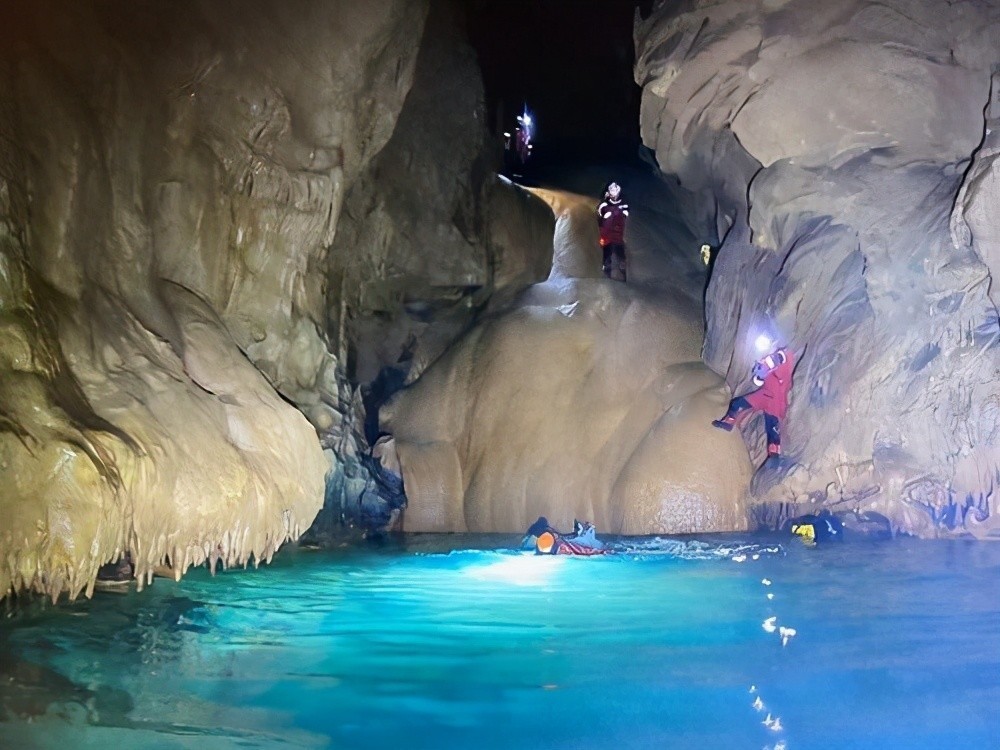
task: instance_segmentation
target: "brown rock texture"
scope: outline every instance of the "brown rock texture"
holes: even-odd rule
[[[994,273],[997,268],[997,67],[1000,62],[1000,7],[991,2],[885,1],[725,0],[721,2],[655,3],[649,16],[636,19],[636,80],[643,88],[641,135],[679,197],[694,207],[688,224],[717,249],[706,304],[705,360],[737,393],[747,389],[753,339],[762,331],[776,336],[801,354],[783,439],[787,458],[757,472],[752,487],[757,519],[767,525],[816,508],[882,512],[899,531],[926,536],[961,534],[988,537],[1000,534],[994,494],[1000,475],[998,318]],[[752,456],[760,461],[762,445],[752,442]]]
[[[346,190],[389,139],[410,84],[427,4],[405,0],[276,3],[259,0],[154,3],[50,2],[8,2],[0,30],[0,474],[0,594],[24,588],[74,596],[92,585],[97,567],[129,550],[141,581],[166,562],[178,576],[192,563],[261,561],[310,524],[322,502],[327,460],[303,411],[321,431],[337,430],[347,393],[326,335],[326,264]]]
[[[521,532],[541,514],[558,527],[570,528],[574,518],[593,520],[602,532],[616,534],[684,533],[742,530],[748,525],[744,499],[751,469],[740,436],[715,430],[709,422],[725,408],[726,394],[722,380],[699,360],[702,332],[699,304],[679,289],[624,284],[601,278],[594,198],[554,191],[536,190],[556,214],[553,266],[548,280],[525,291],[511,305],[483,319],[384,409],[385,424],[392,433],[408,500],[402,528],[412,531],[472,531]],[[640,279],[647,260],[640,238],[655,235],[639,213],[628,230],[635,239],[633,264]],[[640,209],[649,221],[658,221],[652,210]]]

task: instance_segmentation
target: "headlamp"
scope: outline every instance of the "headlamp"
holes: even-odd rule
[[[773,347],[773,342],[766,334],[760,334],[755,341],[755,347],[760,354],[767,352]]]

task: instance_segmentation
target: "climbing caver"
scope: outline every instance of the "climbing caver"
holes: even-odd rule
[[[792,385],[792,377],[794,366],[794,356],[788,348],[780,347],[758,360],[753,366],[753,381],[757,388],[744,396],[737,397],[731,400],[726,415],[712,423],[716,427],[729,431],[752,411],[757,410],[763,412],[767,443],[768,457],[780,455],[780,420],[784,419],[787,409],[787,398]],[[770,349],[771,342],[765,341],[764,346]]]

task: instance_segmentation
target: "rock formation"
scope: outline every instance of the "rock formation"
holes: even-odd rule
[[[433,2],[425,29],[412,86],[391,139],[347,193],[341,224],[329,257],[331,290],[343,287],[343,294],[332,295],[331,330],[344,329],[344,339],[355,347],[351,371],[359,382],[371,382],[383,366],[410,365],[417,344],[432,322],[440,325],[449,307],[460,307],[459,326],[467,322],[469,308],[481,305],[495,292],[510,287],[520,289],[547,276],[551,263],[551,214],[545,205],[495,177],[498,151],[484,123],[483,89],[475,54],[464,39],[458,10],[446,2]]]
[[[178,576],[192,563],[260,561],[310,524],[321,504],[327,465],[314,429],[290,401],[323,432],[337,428],[346,393],[326,338],[326,255],[335,235],[345,191],[389,139],[411,80],[427,3],[405,0],[307,2],[290,5],[254,0],[191,0],[156,4],[17,2],[6,8],[0,34],[0,466],[0,594],[23,588],[74,595],[91,585],[98,567],[129,550],[140,580],[165,561]]]
[[[724,410],[727,398],[721,379],[699,361],[702,332],[700,305],[663,278],[656,289],[602,279],[593,198],[538,190],[557,214],[553,268],[548,280],[527,290],[509,307],[481,321],[383,411],[387,427],[392,431],[408,500],[402,528],[412,531],[522,531],[541,514],[562,528],[571,527],[574,517],[593,520],[602,532],[624,534],[704,532],[746,529],[747,518],[743,502],[751,469],[739,437],[713,429],[709,422]],[[637,214],[629,231],[634,238],[653,234]],[[631,263],[640,267],[653,259],[642,258],[639,243]]]
[[[753,522],[772,526],[804,510],[876,511],[910,534],[1000,535],[993,502],[1000,475],[1000,322],[993,276],[1000,265],[1000,9],[993,2],[745,0],[656,4],[636,25],[636,79],[643,88],[642,133],[687,223],[660,221],[651,202],[633,223],[635,282],[626,287],[599,278],[590,201],[560,193],[531,194],[494,179],[476,63],[445,0],[308,0],[288,6],[263,0],[194,0],[138,4],[9,2],[0,31],[0,473],[0,595],[27,587],[52,594],[88,592],[99,567],[129,554],[140,581],[165,564],[178,576],[191,564],[261,561],[308,526],[325,500],[335,524],[374,491],[357,384],[391,370],[396,383],[422,376],[385,411],[395,438],[378,444],[379,459],[406,478],[408,530],[521,530],[540,513],[564,527],[577,515],[619,534],[743,529],[748,491]],[[780,463],[762,464],[760,429],[749,423],[750,462],[738,437],[709,428],[731,392],[746,389],[753,340],[760,331],[777,336],[801,354]],[[699,266],[670,267],[642,250],[660,242],[691,255],[702,241],[716,248],[702,327]]]
[[[323,439],[336,455],[336,471],[329,485],[324,509],[309,536],[319,540],[340,534],[343,523],[378,527],[390,521],[393,509],[377,493],[377,476],[363,468],[367,440],[376,440],[378,407],[395,387],[415,378],[489,306],[496,306],[529,284],[546,278],[551,264],[553,219],[548,207],[528,193],[497,178],[498,146],[484,124],[483,87],[475,55],[465,39],[460,5],[444,0],[434,0],[427,18],[411,87],[389,142],[347,191],[337,234],[328,257],[329,291],[329,326],[339,360],[367,395],[363,403],[346,404],[356,417],[327,432]],[[366,419],[364,432],[357,424],[361,415]]]
[[[816,507],[882,512],[898,530],[926,536],[964,532],[980,537],[1000,535],[998,516],[991,507],[1000,476],[997,289],[992,283],[997,266],[997,79],[1000,56],[1000,6],[991,2],[942,3],[931,0],[812,2],[805,0],[724,0],[720,2],[656,3],[649,17],[636,19],[636,81],[643,87],[642,134],[668,181],[698,207],[689,217],[691,227],[718,249],[706,300],[705,361],[737,391],[746,388],[754,336],[765,330],[801,353],[783,443],[789,458],[756,474],[752,487],[758,521],[769,525]],[[752,454],[759,463],[762,445],[755,443]]]

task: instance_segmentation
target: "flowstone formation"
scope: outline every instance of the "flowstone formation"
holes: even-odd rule
[[[643,88],[641,135],[670,183],[701,207],[689,221],[717,250],[707,295],[704,360],[739,393],[746,389],[754,338],[762,332],[774,335],[801,354],[782,442],[788,457],[757,472],[752,487],[758,522],[771,525],[805,510],[874,511],[885,515],[896,530],[927,536],[964,533],[984,537],[1000,535],[994,495],[1000,479],[1000,356],[995,274],[998,264],[997,75],[1000,64],[1000,5],[988,2],[942,3],[935,0],[817,3],[806,0],[729,0],[721,2],[659,3],[636,26],[636,80]],[[762,446],[755,442],[751,453],[759,462]]]
[[[593,198],[538,190],[556,213],[553,268],[547,281],[529,288],[508,307],[481,321],[383,410],[384,423],[392,433],[408,501],[402,524],[407,531],[476,531],[521,532],[541,514],[558,527],[570,527],[574,518],[591,519],[602,532],[621,534],[678,533],[742,530],[748,525],[743,501],[751,469],[739,437],[712,429],[710,420],[724,409],[727,397],[722,380],[699,361],[702,332],[700,305],[681,289],[627,285],[602,278]],[[640,209],[628,236],[638,238],[657,234],[642,224],[641,214],[653,218],[654,212]],[[638,270],[655,259],[643,257],[642,242],[635,242],[633,264]]]
[[[140,580],[165,563],[179,576],[191,564],[260,562],[307,527],[321,506],[327,467],[314,426],[326,434],[338,430],[346,394],[326,337],[325,267],[346,189],[389,139],[411,80],[427,3],[398,0],[302,2],[288,5],[260,0],[205,0],[180,3],[18,2],[6,8],[0,31],[0,448],[0,595],[24,588],[74,596],[91,586],[98,566],[129,552]]]

